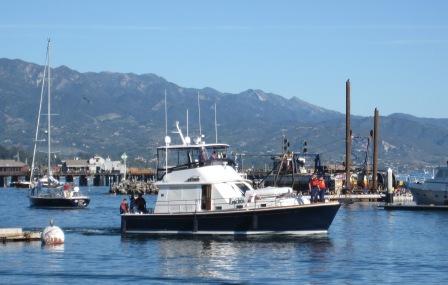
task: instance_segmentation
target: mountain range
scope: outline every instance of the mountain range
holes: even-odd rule
[[[200,99],[201,123],[206,142],[215,142],[214,107],[216,103],[219,141],[229,143],[235,153],[246,153],[246,160],[255,160],[254,154],[270,154],[281,152],[282,134],[286,135],[293,150],[300,150],[306,140],[308,152],[321,153],[324,161],[340,163],[344,160],[345,115],[306,102],[296,97],[289,98],[255,89],[250,89],[237,94],[224,93],[208,87],[200,89],[181,87],[154,74],[142,74],[107,72],[91,72],[81,73],[64,66],[52,68],[52,114],[52,136],[56,155],[69,157],[96,154],[118,158],[124,152],[137,159],[150,160],[154,158],[156,147],[163,144],[165,133],[164,94],[167,90],[168,127],[171,137],[176,140],[177,134],[173,134],[175,121],[179,121],[184,134],[187,130],[186,121],[187,109],[189,114],[188,132],[192,137],[199,134],[198,93]],[[1,58],[0,66],[0,145],[31,149],[33,142],[41,89],[43,66],[16,59]],[[381,143],[380,162],[384,165],[411,165],[444,164],[447,158],[448,140],[448,119],[421,118],[398,113],[381,117],[380,132]],[[354,161],[363,160],[368,135],[373,126],[373,117],[352,116],[352,127],[354,138]],[[44,131],[46,117],[41,117]],[[345,99],[341,93],[341,100]]]

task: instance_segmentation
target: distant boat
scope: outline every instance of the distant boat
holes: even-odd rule
[[[10,183],[10,187],[17,188],[29,189],[31,186],[31,182],[29,181],[15,181]]]
[[[448,167],[438,167],[434,178],[425,180],[424,182],[410,183],[409,188],[413,196],[415,202],[419,205],[448,205]]]
[[[50,208],[86,208],[90,201],[90,198],[80,193],[79,188],[67,183],[63,185],[52,176],[51,159],[51,103],[51,87],[50,50],[50,40],[48,40],[47,49],[47,57],[44,72],[41,92],[38,116],[35,137],[33,156],[30,179],[30,187],[32,187],[29,193],[29,197],[31,206]],[[40,118],[41,114],[45,81],[45,77],[47,74],[47,100],[48,104],[47,111],[48,124],[47,129],[48,155],[48,174],[42,178],[38,179],[36,183],[31,183],[33,180],[33,173],[35,165],[36,147],[38,139]]]

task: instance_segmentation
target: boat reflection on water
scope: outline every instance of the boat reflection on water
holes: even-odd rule
[[[298,270],[304,270],[303,274],[311,274],[326,271],[325,265],[318,268],[310,266],[309,262],[303,263],[299,261],[319,260],[324,265],[330,251],[332,253],[333,243],[330,237],[324,233],[320,235],[298,236],[189,236],[180,237],[178,236],[162,237],[154,235],[150,238],[146,237],[122,237],[122,242],[133,251],[137,248],[148,248],[148,244],[157,244],[151,247],[154,251],[142,253],[148,261],[156,259],[159,263],[158,267],[161,275],[175,278],[179,276],[191,278],[199,278],[195,281],[215,281],[222,282],[236,280],[245,280],[253,278],[260,280],[278,279],[280,276],[272,276],[272,271],[264,271],[259,268],[277,266],[284,276],[294,276]],[[265,250],[265,254],[259,254]],[[263,255],[267,258],[259,258]],[[297,260],[297,264],[291,260]],[[241,272],[245,272],[243,277]]]

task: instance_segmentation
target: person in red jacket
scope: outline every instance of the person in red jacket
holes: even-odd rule
[[[319,190],[318,195],[320,203],[321,202],[325,202],[325,198],[326,184],[323,176],[322,175],[319,179]]]
[[[313,203],[317,202],[318,198],[319,184],[319,180],[315,174],[313,174],[309,182],[309,188],[311,199],[311,203]]]
[[[120,214],[124,214],[129,212],[128,204],[126,198],[123,198],[123,199],[120,205]]]

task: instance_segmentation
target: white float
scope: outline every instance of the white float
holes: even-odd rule
[[[48,245],[52,245],[63,244],[65,240],[65,236],[64,233],[61,228],[58,227],[53,225],[53,220],[50,221],[50,226],[47,227],[43,230],[41,238],[43,244]]]

